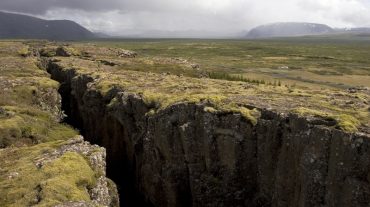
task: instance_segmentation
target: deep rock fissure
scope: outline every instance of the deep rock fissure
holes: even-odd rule
[[[120,205],[129,207],[131,206],[150,207],[154,206],[150,202],[146,200],[144,196],[139,192],[136,186],[134,168],[136,167],[129,164],[126,159],[124,153],[119,157],[112,157],[112,156],[109,150],[107,150],[107,161],[106,159],[107,167],[107,177],[113,180],[117,186],[120,199]],[[62,109],[65,114],[65,119],[64,117],[63,122],[70,125],[79,131],[86,141],[102,146],[102,143],[96,138],[88,136],[90,135],[86,131],[83,125],[83,121],[79,114],[78,107],[76,101],[73,96],[70,83],[67,79],[63,80],[55,76],[51,73],[50,68],[46,67],[47,71],[52,75],[51,78],[61,83],[58,91],[61,96],[62,100]]]
[[[93,78],[87,75],[79,74],[73,69],[66,69],[50,61],[46,67],[52,78],[61,83],[60,91],[63,101],[63,108],[68,116],[66,122],[79,129],[86,139],[107,149],[108,176],[116,182],[120,188],[122,206],[143,206],[147,205],[162,206],[317,206],[328,204],[328,206],[366,206],[370,201],[370,177],[365,178],[370,168],[370,142],[367,136],[362,134],[351,134],[324,126],[312,124],[305,118],[292,114],[281,114],[267,110],[261,110],[262,115],[255,127],[239,114],[229,113],[207,113],[201,104],[192,104],[182,103],[171,106],[151,116],[145,114],[151,109],[145,104],[140,96],[114,88],[104,95],[89,85],[94,83]],[[114,98],[118,103],[110,104]]]

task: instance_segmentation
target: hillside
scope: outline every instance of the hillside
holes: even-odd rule
[[[280,23],[275,23],[264,25],[262,25],[252,29],[247,35],[248,38],[258,38],[281,37],[302,36],[305,35],[314,35],[325,34],[333,32],[334,30],[328,26],[323,24],[310,23],[288,22],[282,22]]]
[[[18,38],[27,39],[38,39],[61,40],[79,40],[93,38],[94,34],[85,28],[78,24],[72,21],[66,20],[45,20],[29,16],[17,14],[1,12],[0,10],[0,38],[9,38],[14,39]]]

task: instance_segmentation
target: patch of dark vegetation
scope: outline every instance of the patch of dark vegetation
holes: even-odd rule
[[[280,80],[276,80],[273,82],[266,81],[262,79],[260,80],[247,78],[242,75],[232,75],[228,73],[216,72],[208,72],[208,76],[206,77],[213,79],[218,79],[232,81],[238,81],[255,84],[259,85],[260,84],[270,85],[277,86],[281,86],[282,84]]]
[[[336,71],[320,70],[311,70],[310,72],[320,75],[338,75],[343,76],[343,74]]]
[[[116,66],[117,64],[111,61],[105,60],[98,60],[101,64],[111,66]]]

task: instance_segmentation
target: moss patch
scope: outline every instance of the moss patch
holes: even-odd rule
[[[320,111],[315,110],[301,107],[294,110],[292,111],[300,115],[305,116],[314,116],[336,120],[337,124],[337,127],[345,131],[350,132],[354,132],[358,131],[358,127],[362,124],[359,120],[352,116],[347,114],[337,114],[327,113]]]
[[[25,148],[13,148],[5,149],[0,151],[0,206],[29,206],[33,205],[44,206],[52,206],[67,201],[90,201],[87,190],[95,184],[97,176],[93,171],[83,156],[76,153],[66,153],[60,157],[46,164],[39,169],[36,165],[36,161],[42,157],[47,153],[53,151],[65,143],[58,141],[33,146]]]
[[[38,61],[35,57],[29,56],[30,46],[26,45],[21,42],[0,42],[0,110],[4,115],[0,114],[0,148],[14,145],[15,146],[31,145],[54,140],[63,140],[68,139],[78,134],[74,129],[58,122],[60,116],[58,92],[59,83],[51,79],[47,72],[39,69],[36,65]]]
[[[22,108],[11,106],[2,107],[10,116],[0,118],[0,147],[4,147],[13,145],[18,146],[37,144],[38,143],[56,140],[65,140],[74,137],[78,132],[69,126],[59,123],[48,113],[41,111],[36,108]]]
[[[32,53],[28,50],[30,49],[26,46],[22,47],[22,48],[18,50],[18,54],[23,57],[26,57],[30,55]]]
[[[44,174],[48,179],[44,180],[40,185],[41,189],[41,201],[40,206],[49,206],[57,204],[61,202],[72,201],[89,201],[90,199],[89,195],[87,190],[92,188],[95,184],[96,181],[95,174],[88,164],[86,160],[80,155],[76,153],[69,152],[64,155],[53,162],[44,166],[42,170]]]

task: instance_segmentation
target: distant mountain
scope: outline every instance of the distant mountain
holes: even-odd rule
[[[247,34],[247,38],[258,38],[281,37],[290,37],[294,36],[315,35],[325,34],[330,33],[335,31],[330,27],[326,25],[322,24],[310,23],[288,22],[284,22],[280,23],[275,23],[259,26],[253,29]]]
[[[66,20],[45,20],[25,15],[16,14],[3,12],[0,11],[0,38],[13,38],[36,39],[63,40],[77,40],[93,38],[96,36],[88,30],[80,25],[72,21]]]
[[[370,28],[368,27],[359,27],[357,28],[335,28],[335,31],[338,33],[370,33]]]

